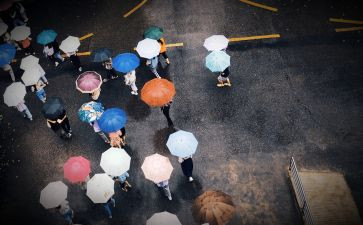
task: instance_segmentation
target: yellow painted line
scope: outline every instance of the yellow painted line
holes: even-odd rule
[[[183,43],[175,43],[171,44],[167,44],[166,47],[178,47],[183,46]]]
[[[90,33],[88,34],[83,36],[78,39],[81,41],[90,37],[94,35],[94,33]]]
[[[351,20],[342,19],[334,18],[329,18],[329,21],[332,22],[344,23],[355,24],[363,24],[363,21]]]
[[[272,34],[268,35],[264,35],[254,36],[243,37],[231,38],[227,39],[231,42],[245,41],[252,40],[265,39],[276,38],[280,38],[280,35],[278,34]]]
[[[334,30],[337,32],[341,32],[356,31],[363,30],[363,27],[352,27],[348,28],[338,28]]]
[[[253,6],[261,8],[275,12],[276,12],[279,10],[276,8],[268,6],[258,3],[253,2],[248,0],[240,0],[240,1]]]
[[[77,56],[87,56],[91,55],[91,52],[81,52],[77,53]]]
[[[122,16],[125,18],[132,14],[133,13],[145,4],[148,0],[144,0],[136,6],[127,13]]]

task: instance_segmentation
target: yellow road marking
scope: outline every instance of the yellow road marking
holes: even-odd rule
[[[337,32],[343,32],[354,31],[363,30],[363,27],[352,27],[348,28],[338,28],[334,30]]]
[[[146,0],[144,0],[136,6],[127,13],[123,15],[124,18],[128,17],[130,15],[142,6],[148,1]]]
[[[178,47],[183,46],[183,43],[175,43],[171,44],[167,44],[166,47]],[[136,47],[134,47],[133,50],[136,50]]]
[[[279,11],[278,10],[277,8],[272,7],[257,3],[247,0],[240,0],[240,1],[253,6],[261,8],[275,12]]]
[[[342,19],[334,18],[329,18],[329,21],[332,22],[344,23],[355,24],[363,24],[363,21],[351,20]]]
[[[90,33],[88,34],[83,36],[78,39],[81,41],[90,37],[94,35],[94,33]]]
[[[89,52],[81,52],[77,53],[77,56],[87,56],[91,55],[91,52],[87,51]]]
[[[231,38],[227,39],[231,42],[235,42],[242,41],[252,40],[263,39],[276,38],[280,38],[280,35],[278,34],[271,34],[269,35],[265,35],[253,36],[245,37]]]

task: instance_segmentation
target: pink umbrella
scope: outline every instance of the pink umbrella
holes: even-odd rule
[[[87,71],[79,75],[76,81],[76,87],[80,92],[85,93],[92,93],[101,87],[102,83],[102,79],[101,75],[94,71]]]
[[[63,167],[64,171],[64,177],[73,183],[76,183],[85,181],[86,177],[89,176],[90,170],[90,161],[85,158],[81,156],[76,156],[78,157],[72,157],[65,163]]]
[[[156,153],[152,155],[145,158],[144,162],[141,167],[146,179],[153,181],[154,183],[158,183],[169,179],[171,175],[173,168],[171,164],[169,159],[166,157]]]
[[[4,0],[0,1],[0,11],[4,11],[8,9],[12,6],[13,2],[13,0]]]

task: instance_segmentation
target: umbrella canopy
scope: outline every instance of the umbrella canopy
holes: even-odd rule
[[[99,126],[101,130],[107,133],[115,132],[119,130],[125,126],[127,119],[127,117],[125,111],[121,109],[117,108],[110,108],[105,111],[102,115],[99,120],[97,120]]]
[[[147,157],[146,157],[141,167],[146,179],[153,181],[154,183],[158,183],[169,179],[173,170],[173,168],[168,158],[159,154],[156,153]]]
[[[6,64],[8,64],[14,59],[16,52],[16,50],[14,46],[10,44],[1,44],[0,47],[0,66],[2,66]]]
[[[205,38],[204,44],[203,46],[209,51],[213,51],[217,50],[217,51],[225,49],[229,46],[228,45],[229,40],[223,35],[214,35],[210,37],[209,36],[206,40]]]
[[[51,120],[55,120],[59,118],[63,113],[64,115],[65,110],[63,102],[59,97],[49,97],[46,103],[44,103],[41,111],[44,117]]]
[[[159,107],[164,105],[172,100],[175,94],[176,93],[175,88],[173,83],[165,79],[160,79],[156,78],[151,80],[146,83],[145,84],[141,91],[141,98],[144,102],[150,106],[155,107]]]
[[[54,41],[57,35],[57,34],[54,30],[50,29],[46,30],[44,30],[40,33],[37,36],[37,43],[42,44],[40,45],[45,45]]]
[[[24,70],[34,67],[34,66],[39,64],[39,58],[36,57],[32,55],[30,55],[22,59],[20,66],[20,68]]]
[[[146,225],[181,225],[180,221],[179,220],[176,215],[170,213],[166,211],[163,212],[157,213],[156,213],[151,217],[148,219]]]
[[[106,203],[114,194],[114,181],[105,173],[101,174],[95,174],[87,183],[87,196],[95,203]]]
[[[8,25],[3,22],[0,22],[0,36],[7,32],[8,26]]]
[[[52,182],[47,185],[41,192],[40,197],[40,203],[47,209],[54,208],[58,206],[67,198],[67,194],[68,188],[64,183],[60,181],[55,181],[57,182]]]
[[[11,34],[11,38],[16,41],[20,41],[24,40],[28,37],[30,36],[31,32],[30,33],[30,28],[24,25],[22,26],[18,26],[13,29],[10,34]]]
[[[79,75],[76,81],[76,89],[83,93],[92,93],[101,87],[102,83],[102,79],[101,75],[94,71],[87,71]]]
[[[102,153],[100,164],[102,168],[108,175],[113,176],[119,176],[124,173],[128,171],[130,167],[131,158],[126,152],[124,149],[114,148],[113,147]]]
[[[150,59],[154,57],[159,55],[161,47],[159,43],[155,40],[148,38],[145,39],[139,42],[136,48],[136,50],[140,56],[140,57]]]
[[[151,26],[151,27],[147,29],[144,33],[144,38],[148,38],[152,39],[157,40],[161,39],[163,34],[163,29],[159,27],[155,26]]]
[[[92,51],[91,58],[92,56],[92,61],[95,62],[103,62],[107,60],[112,57],[112,50],[107,48],[102,48]]]
[[[6,88],[6,89],[3,96],[4,98],[4,103],[9,106],[9,107],[18,105],[21,101],[23,101],[26,94],[26,90],[24,84],[23,84],[20,82],[14,82]]]
[[[0,11],[5,11],[11,7],[14,1],[12,0],[2,0],[0,3]]]
[[[135,54],[131,53],[124,53],[116,56],[112,61],[113,68],[118,72],[127,73],[137,68],[140,64],[140,60]]]
[[[82,122],[86,122],[89,123],[99,119],[104,111],[104,108],[101,103],[93,101],[92,101],[82,105],[78,112],[79,117]]]
[[[208,223],[211,225],[223,225],[228,223],[232,218],[235,212],[235,207],[233,203],[232,198],[228,195],[220,191],[206,191],[196,199],[194,203],[192,208],[193,212],[193,216],[196,222],[200,224],[204,223]]]
[[[42,75],[41,71],[40,71],[38,66],[34,66],[30,68],[25,70],[21,78],[25,85],[28,86],[34,85],[38,82]]]
[[[191,155],[194,154],[197,148],[198,144],[198,142],[195,137],[192,133],[181,130],[178,131],[170,135],[166,144],[168,148],[172,155],[180,157],[186,157]]]
[[[62,51],[67,53],[72,52],[78,51],[77,50],[80,45],[80,41],[78,37],[70,36],[69,36],[64,40],[62,41],[60,46],[59,47]]]
[[[230,56],[223,51],[212,51],[206,58],[206,67],[213,72],[221,72],[225,70],[226,68],[230,66]]]
[[[78,157],[73,157],[69,158],[65,164],[63,165],[64,177],[72,183],[76,183],[85,181],[91,170],[90,167],[90,161],[85,158],[81,156],[76,156]]]

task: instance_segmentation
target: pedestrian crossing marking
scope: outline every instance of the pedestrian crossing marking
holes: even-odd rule
[[[90,33],[88,34],[83,36],[78,39],[81,41],[90,37],[94,35],[94,33]]]
[[[125,18],[132,14],[133,13],[145,4],[148,0],[144,0],[136,6],[127,13],[122,16]]]
[[[248,0],[240,0],[240,1],[253,6],[261,8],[275,12],[276,12],[279,10],[276,8],[268,6],[258,3],[253,2]]]
[[[337,32],[341,32],[356,31],[363,30],[363,26],[359,27],[355,27],[345,28],[338,28],[334,30]]]
[[[264,39],[275,38],[280,38],[280,35],[278,34],[272,34],[268,35],[264,35],[254,36],[243,37],[231,38],[227,39],[231,42],[245,41],[252,40]]]
[[[329,21],[332,22],[342,23],[357,24],[362,25],[363,23],[363,21],[353,20],[340,19],[336,18],[329,18]]]

